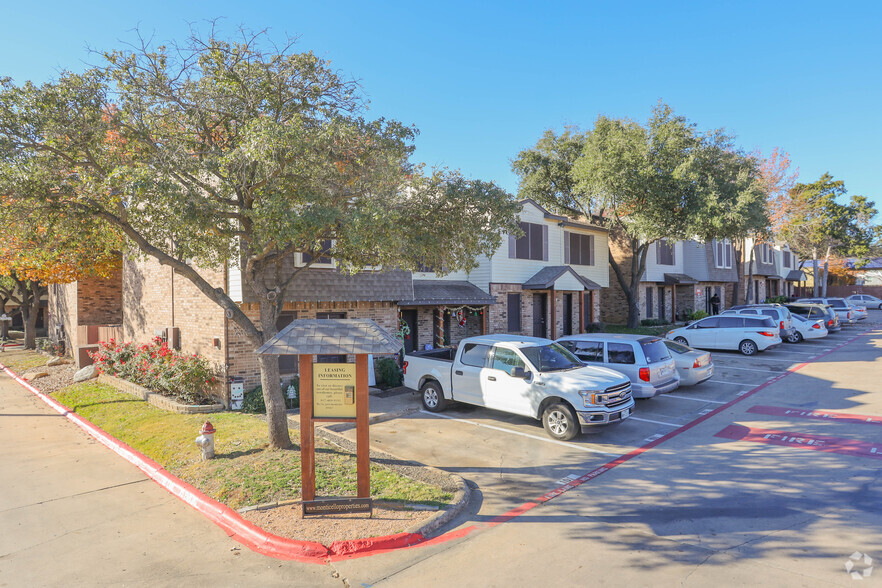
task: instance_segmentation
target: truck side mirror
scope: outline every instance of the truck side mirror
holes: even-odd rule
[[[514,367],[511,375],[515,378],[524,379],[528,379],[530,373],[526,371],[524,367]]]

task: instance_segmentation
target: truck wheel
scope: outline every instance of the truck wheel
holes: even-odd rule
[[[675,338],[674,341],[683,345],[687,345],[688,347],[688,343],[687,340],[683,337],[681,336],[679,336]]]
[[[430,412],[439,412],[444,410],[447,404],[447,400],[444,396],[440,384],[435,381],[428,381],[421,387],[421,394],[423,407]]]
[[[739,345],[739,350],[743,355],[747,356],[751,356],[757,353],[758,348],[755,342],[751,340],[743,340]]]
[[[571,407],[564,403],[557,403],[551,405],[544,410],[542,417],[542,423],[547,433],[553,438],[558,440],[567,441],[573,439],[581,431],[575,414]]]

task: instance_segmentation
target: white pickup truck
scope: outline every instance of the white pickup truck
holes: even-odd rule
[[[404,357],[404,385],[420,392],[424,409],[433,412],[444,410],[449,400],[457,401],[539,419],[550,436],[560,440],[570,440],[586,428],[620,422],[632,414],[634,406],[630,380],[620,373],[606,368],[584,366],[577,358],[559,344],[547,339],[509,335],[488,335],[465,338],[456,349],[446,348],[409,354]]]

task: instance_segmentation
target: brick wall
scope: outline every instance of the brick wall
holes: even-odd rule
[[[98,278],[86,278],[77,282],[77,291],[78,325],[114,325],[123,323],[122,288],[122,268],[111,277],[106,279]]]
[[[58,325],[63,328],[63,338],[65,342],[67,356],[73,356],[74,350],[79,343],[77,339],[77,282],[66,284],[53,284],[48,287],[48,333],[51,338],[55,339]]]

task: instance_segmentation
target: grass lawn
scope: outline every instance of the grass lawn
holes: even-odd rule
[[[227,412],[208,415],[184,415],[166,412],[104,384],[91,381],[71,386],[52,394],[57,400],[107,432],[158,462],[169,471],[214,498],[235,509],[250,505],[300,498],[300,456],[299,445],[285,451],[267,448],[267,423],[252,415]],[[434,505],[444,508],[453,497],[439,488],[413,480],[376,464],[371,465],[371,493],[374,498],[383,500]],[[331,447],[316,438],[316,496],[354,496],[356,492],[356,456]],[[203,461],[195,440],[203,423],[208,418],[216,429],[216,459]]]
[[[20,374],[27,370],[35,367],[44,366],[50,358],[40,353],[30,350],[8,350],[0,354],[0,364],[4,365],[14,372]]]
[[[669,325],[655,326],[641,326],[634,328],[629,328],[624,325],[605,325],[605,332],[614,333],[633,334],[663,336],[670,330],[675,328],[679,325],[667,324]]]

